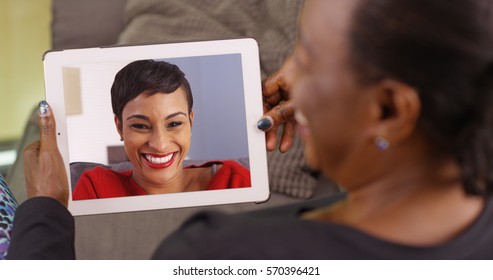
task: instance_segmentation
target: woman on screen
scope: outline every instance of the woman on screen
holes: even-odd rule
[[[115,124],[125,149],[126,154],[133,166],[132,170],[120,172],[97,167],[82,174],[73,192],[73,199],[76,200],[170,193],[245,187],[251,187],[249,170],[235,161],[213,161],[197,166],[183,167],[185,158],[190,147],[192,126],[194,118],[193,108],[193,98],[190,85],[184,74],[177,66],[163,61],[141,60],[130,63],[118,72],[111,89],[112,106],[115,117]]]

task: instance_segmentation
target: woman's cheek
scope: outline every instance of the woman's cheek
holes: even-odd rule
[[[305,160],[307,164],[311,169],[318,170],[321,168],[317,155],[318,154],[312,141],[308,139],[305,142],[304,154]]]
[[[133,155],[139,153],[139,149],[145,144],[145,138],[140,135],[133,133],[129,133],[128,132],[124,138],[125,148],[128,156],[135,156]]]

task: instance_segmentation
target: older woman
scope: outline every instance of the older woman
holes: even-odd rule
[[[82,174],[73,192],[74,200],[168,193],[246,187],[251,187],[249,170],[235,161],[213,161],[197,166],[183,167],[185,158],[190,147],[192,126],[194,118],[193,107],[193,98],[190,85],[184,74],[177,66],[164,61],[143,60],[130,63],[117,73],[111,91],[111,97],[116,127],[123,142],[127,156],[132,164],[132,170],[118,172],[98,167]]]
[[[299,125],[299,131],[306,143],[305,155],[310,165],[340,184],[347,192],[343,195],[249,215],[224,215],[211,212],[196,216],[157,248],[154,258],[278,259],[493,259],[493,176],[491,172],[493,165],[493,50],[493,0],[453,0],[445,1],[411,0],[307,0],[301,20],[300,37],[289,68],[281,70],[274,83],[290,87]],[[60,233],[72,232],[73,219],[57,201],[38,198],[24,207],[49,212],[68,223]],[[65,242],[59,242],[66,250],[56,252],[61,257],[73,257],[73,253]],[[53,197],[64,203],[64,197],[54,192]],[[57,180],[53,180],[53,186],[45,189],[57,189]],[[58,242],[53,237],[43,243]],[[33,184],[29,188],[38,189],[40,184]],[[37,223],[34,219],[20,224]]]

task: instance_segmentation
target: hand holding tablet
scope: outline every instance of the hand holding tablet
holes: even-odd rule
[[[56,51],[47,53],[44,60],[45,67],[46,97],[52,108],[58,123],[58,143],[69,176],[75,165],[98,165],[102,166],[82,174],[81,178],[70,178],[77,184],[70,187],[69,210],[75,215],[80,215],[245,202],[265,201],[269,195],[264,134],[256,129],[256,123],[262,114],[262,101],[257,43],[251,39],[217,41]],[[173,66],[185,75],[170,89],[137,86],[155,81],[138,82],[156,65]],[[115,146],[124,162],[112,162],[110,151],[115,151]],[[111,171],[111,167],[126,165],[126,170]],[[128,99],[120,102],[115,91]],[[134,77],[135,68],[142,72]],[[120,78],[115,80],[115,74],[121,72]],[[189,94],[183,81],[189,84]],[[161,75],[156,71],[154,80]],[[164,80],[170,75],[162,75]]]

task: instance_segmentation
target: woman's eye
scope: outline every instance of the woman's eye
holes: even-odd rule
[[[168,128],[175,128],[180,126],[184,123],[183,122],[175,121],[174,122],[170,122],[168,125]]]
[[[132,128],[138,130],[149,130],[150,128],[150,126],[143,124],[134,124],[130,125],[131,127]]]

